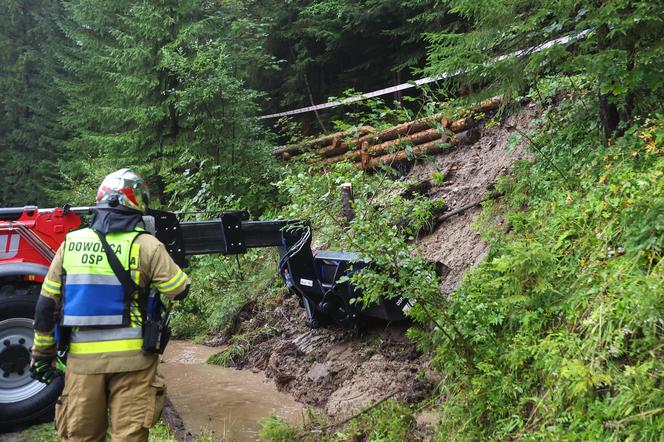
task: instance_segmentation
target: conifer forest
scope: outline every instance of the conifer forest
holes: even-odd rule
[[[351,331],[333,321],[313,329],[304,325],[304,311],[279,276],[280,257],[276,249],[253,249],[241,256],[191,256],[187,272],[193,283],[189,297],[175,306],[171,322],[175,339],[215,348],[206,364],[260,374],[306,409],[295,420],[268,413],[259,419],[253,440],[192,427],[184,414],[185,431],[163,416],[150,440],[217,440],[316,441],[658,441],[664,433],[664,1],[641,0],[1,0],[0,39],[0,207],[91,206],[103,177],[125,166],[139,172],[149,184],[151,208],[176,212],[185,220],[211,220],[224,211],[247,210],[251,220],[304,220],[312,226],[312,249],[352,251],[369,265],[343,278],[362,293],[351,302],[367,311],[385,299],[407,302],[406,320],[390,323],[376,321]],[[24,440],[56,440],[50,422],[23,431]],[[179,412],[176,391],[166,379],[175,413]],[[279,115],[315,105],[317,109]]]

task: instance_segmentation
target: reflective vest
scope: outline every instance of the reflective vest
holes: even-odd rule
[[[134,293],[127,297],[121,283],[115,275],[107,260],[105,251],[94,230],[87,228],[68,233],[64,245],[63,268],[64,272],[63,305],[61,324],[72,328],[69,350],[70,354],[87,354],[134,350],[140,350],[142,346],[142,319],[139,307],[139,293]],[[129,270],[133,280],[138,286],[140,277],[139,266],[140,245],[133,243],[140,231],[107,233],[106,239],[125,270]]]

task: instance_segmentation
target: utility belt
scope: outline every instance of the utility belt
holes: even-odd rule
[[[152,289],[148,302],[147,314],[144,318],[142,332],[143,344],[142,348],[143,352],[150,353],[163,354],[164,351],[171,337],[172,331],[169,325],[172,305],[170,301],[167,307],[162,302],[159,294],[156,290]]]

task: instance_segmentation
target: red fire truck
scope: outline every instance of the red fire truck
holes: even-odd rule
[[[32,379],[29,372],[30,350],[33,343],[33,323],[34,311],[41,285],[56,251],[68,232],[81,226],[80,210],[61,208],[40,212],[37,207],[0,209],[0,430],[12,428],[24,424],[52,419],[53,405],[60,393],[63,385],[62,379],[58,379],[48,386]]]

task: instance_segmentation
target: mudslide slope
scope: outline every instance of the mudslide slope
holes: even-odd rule
[[[244,333],[269,324],[276,331],[273,336],[256,343],[243,361],[239,362],[240,367],[262,371],[277,384],[280,390],[290,393],[297,401],[320,408],[333,419],[341,419],[361,407],[389,396],[411,403],[426,397],[432,386],[432,380],[427,377],[427,356],[418,354],[413,344],[404,336],[407,325],[376,325],[358,339],[336,325],[314,330],[304,327],[304,314],[294,298],[286,298],[276,310],[251,312],[239,326],[239,332]],[[528,157],[523,145],[509,147],[509,137],[518,130],[525,130],[538,112],[534,105],[527,105],[519,111],[503,120],[502,124],[487,127],[478,125],[479,139],[471,144],[446,149],[432,160],[411,165],[408,175],[415,181],[430,180],[434,171],[443,171],[444,182],[428,186],[427,193],[431,198],[444,198],[449,211],[483,199],[492,188],[499,176],[509,173],[509,167],[516,160]],[[436,227],[434,231],[420,239],[418,246],[425,256],[446,265],[450,270],[441,287],[441,296],[450,295],[466,271],[479,263],[486,252],[488,246],[471,227],[481,209],[476,207],[449,218]]]

